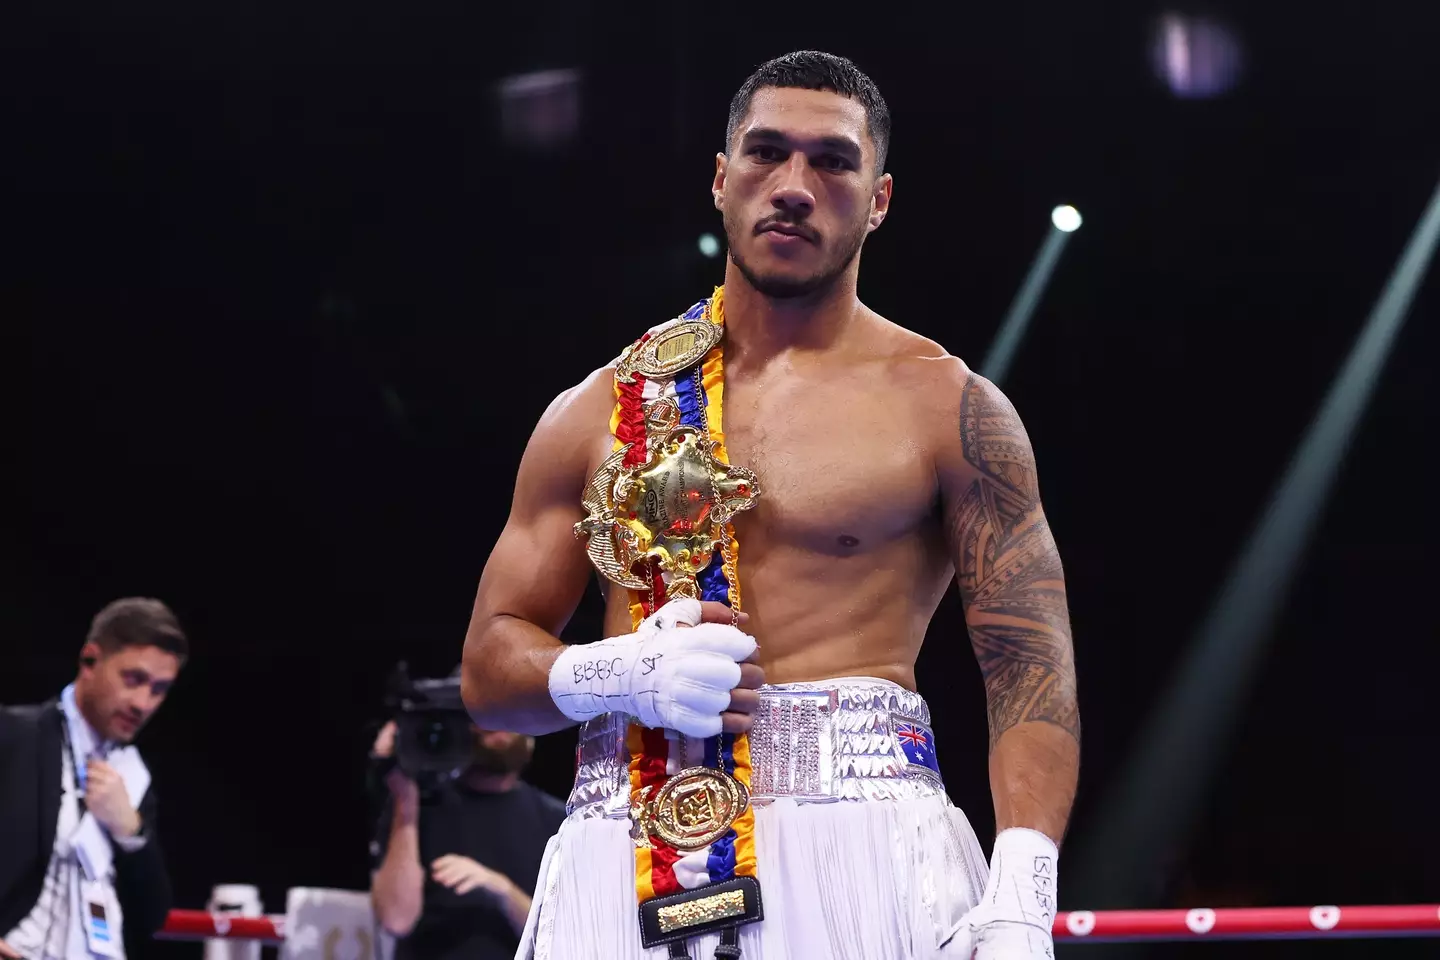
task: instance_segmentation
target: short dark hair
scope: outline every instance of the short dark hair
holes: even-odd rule
[[[755,93],[762,88],[771,87],[830,91],[858,101],[865,109],[868,132],[875,146],[877,173],[884,173],[891,131],[891,119],[888,106],[874,82],[849,59],[820,51],[806,50],[793,52],[764,63],[743,83],[731,100],[726,135],[726,152],[728,156],[735,132],[749,110]]]
[[[87,641],[96,644],[106,654],[128,647],[154,646],[173,654],[183,661],[189,656],[188,640],[175,614],[160,600],[149,598],[122,598],[109,603],[93,618]]]

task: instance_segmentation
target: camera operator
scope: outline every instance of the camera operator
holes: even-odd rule
[[[398,761],[385,777],[389,795],[372,850],[378,859],[370,893],[378,922],[397,939],[395,960],[484,960],[513,957],[524,927],[545,846],[565,818],[564,804],[520,780],[520,773],[532,757],[534,739],[516,733],[478,730],[465,716],[462,722],[471,740],[468,762],[457,775],[434,778],[414,769],[424,763],[407,761],[404,723],[387,722],[374,743],[373,757]]]

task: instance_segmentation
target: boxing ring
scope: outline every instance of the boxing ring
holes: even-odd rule
[[[1400,937],[1440,937],[1440,904],[1413,905],[1280,907],[1156,910],[1076,911],[1059,913],[1052,932],[1057,943],[1222,940],[1381,938]],[[275,946],[283,943],[287,932],[284,916],[238,917],[198,910],[173,910],[156,938],[174,940],[224,939],[258,941]]]

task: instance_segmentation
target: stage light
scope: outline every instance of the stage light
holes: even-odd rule
[[[1152,63],[1156,74],[1178,98],[1195,99],[1215,97],[1228,91],[1238,82],[1243,66],[1242,46],[1235,32],[1217,20],[1171,12],[1163,15],[1156,21],[1150,41]]]
[[[1051,221],[1054,229],[1048,231],[982,362],[980,372],[994,383],[1001,384],[1005,380],[1041,298],[1055,270],[1065,246],[1083,221],[1074,206],[1062,205],[1052,210]]]
[[[1066,233],[1074,232],[1081,226],[1083,221],[1079,211],[1074,207],[1067,204],[1055,207],[1051,216],[1052,222],[1056,229]]]
[[[514,146],[545,150],[557,148],[572,142],[579,133],[581,114],[581,73],[574,69],[556,69],[513,75],[501,80],[498,86],[502,135],[506,142]]]
[[[702,255],[708,258],[714,258],[718,256],[721,248],[718,238],[714,234],[706,232],[699,237],[698,246]]]
[[[1220,592],[1141,731],[1128,766],[1115,776],[1097,818],[1071,861],[1072,886],[1093,901],[1138,905],[1153,887],[1167,853],[1181,848],[1213,794],[1215,779],[1240,722],[1271,644],[1276,624],[1351,445],[1395,341],[1440,244],[1440,189],[1439,185],[1247,541],[1234,562]]]

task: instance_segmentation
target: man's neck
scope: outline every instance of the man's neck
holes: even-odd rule
[[[767,297],[752,286],[731,261],[727,265],[724,291],[727,362],[748,366],[760,366],[782,353],[793,350],[822,350],[833,345],[864,308],[857,298],[854,271],[847,271],[830,287],[811,296],[783,299]]]
[[[97,748],[103,746],[106,742],[94,720],[83,689],[77,683],[73,690],[76,712],[85,725],[91,741]]]

